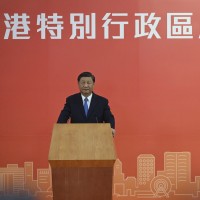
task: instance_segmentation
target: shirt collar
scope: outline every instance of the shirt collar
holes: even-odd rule
[[[87,97],[89,104],[91,101],[92,97],[93,93],[92,93]],[[86,97],[81,94],[82,99],[83,103]]]

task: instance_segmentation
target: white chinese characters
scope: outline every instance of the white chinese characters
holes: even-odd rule
[[[70,39],[74,39],[75,38],[80,39],[84,39],[86,37],[88,39],[95,39],[96,37],[96,15],[95,13],[91,13],[91,15],[85,15],[85,17],[83,13],[74,13],[70,14],[70,23],[72,26],[72,36],[71,34]]]
[[[102,20],[105,21],[102,27],[104,28],[104,39],[109,39],[109,27],[110,23],[112,25],[119,25],[119,35],[117,36],[112,36],[113,39],[124,39],[124,26],[129,23],[126,21],[112,21],[112,17],[111,19],[110,16],[115,17],[124,17],[128,16],[128,13],[106,13],[104,17],[103,16]]]
[[[191,19],[192,13],[168,13],[167,16],[167,38],[172,39],[189,39],[193,38],[192,31]]]
[[[28,19],[31,18],[25,13],[24,12],[21,16],[16,13],[15,12],[13,16],[11,16],[7,13],[5,13],[4,16],[5,16],[5,20],[4,22],[6,26],[6,30],[5,32],[4,39],[8,39],[10,36],[13,39],[30,39],[30,36],[28,34],[30,30],[29,26],[30,22]]]
[[[46,31],[48,31],[51,39],[61,39],[61,32],[63,29],[63,25],[62,27],[63,21],[61,21],[63,17],[58,15],[57,13],[53,13],[53,15],[51,16],[46,17],[45,13],[41,13],[41,14],[37,16],[37,25],[41,27],[37,29],[37,32],[41,32],[41,39],[46,39]]]
[[[108,12],[98,17],[96,13],[70,13],[70,17],[67,25],[65,17],[57,13],[53,13],[49,15],[45,13],[41,13],[36,16],[31,18],[27,13],[15,13],[12,15],[8,13],[4,13],[4,23],[5,25],[4,40],[12,39],[15,40],[26,40],[31,39],[31,36],[36,26],[36,30],[42,40],[47,39],[51,39],[55,40],[64,38],[63,36],[71,40],[97,39],[97,36],[104,39],[118,40],[122,40],[128,37],[136,39],[140,38],[153,39],[160,39],[164,37],[168,39],[194,39],[193,32],[192,21],[193,13],[189,12],[179,13],[166,13],[166,21],[162,22],[162,18],[155,13],[138,13],[132,14],[116,12],[117,13],[112,13]],[[162,28],[165,26],[166,30]]]
[[[136,13],[135,16],[140,18],[138,19],[136,19],[135,22],[135,38],[147,36],[148,39],[150,39],[154,36],[159,39],[161,38],[156,29],[160,20],[161,20],[161,17],[155,17],[155,13],[151,13],[150,15],[147,13]],[[149,31],[147,33],[146,28],[147,26],[149,29]],[[146,21],[146,17],[148,17],[148,18]]]

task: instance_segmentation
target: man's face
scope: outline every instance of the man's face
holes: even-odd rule
[[[91,77],[82,77],[78,83],[79,88],[81,93],[82,93],[82,95],[87,97],[88,96],[92,93],[94,85],[94,83]]]

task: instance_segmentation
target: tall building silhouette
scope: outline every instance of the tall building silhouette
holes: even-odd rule
[[[0,185],[0,191],[4,191],[2,193],[5,195],[18,195],[20,191],[23,191],[24,189],[24,168],[19,168],[17,164],[8,164],[6,168],[1,168]]]
[[[115,181],[114,190],[114,194],[120,195],[124,195],[125,193],[124,173],[122,173],[122,162],[118,159],[117,159],[114,166],[114,183]]]
[[[48,169],[38,169],[37,171],[38,189],[39,187],[40,191],[48,191],[50,189],[51,185],[51,177],[50,170]]]
[[[134,177],[129,177],[125,178],[124,173],[122,171],[122,162],[118,159],[117,159],[114,166],[114,175],[113,180],[114,184],[113,188],[114,200],[116,197],[123,196],[133,196],[136,194],[134,194],[136,187],[136,178]]]
[[[151,154],[140,154],[137,159],[137,179],[138,187],[141,188],[149,189],[150,187],[151,180],[155,177],[155,157]]]
[[[25,162],[24,165],[25,179],[25,185],[27,185],[28,186],[32,184],[33,178],[33,163],[31,162]]]
[[[37,186],[37,181],[33,179],[33,162],[26,162],[24,163],[25,179],[25,188],[28,192],[28,194],[33,196],[38,189]]]
[[[191,181],[191,156],[190,152],[165,152],[164,157],[164,170],[165,174],[170,180],[172,184],[172,189],[177,190],[181,185],[185,184],[189,184]]]
[[[0,173],[0,194],[1,196],[4,192],[4,178],[3,180],[4,175]]]

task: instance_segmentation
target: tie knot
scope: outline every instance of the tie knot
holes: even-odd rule
[[[87,96],[84,100],[86,103],[88,100]]]

